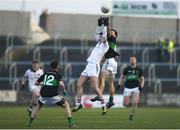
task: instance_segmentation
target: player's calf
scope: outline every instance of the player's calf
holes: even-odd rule
[[[33,120],[35,119],[30,116],[28,120],[27,127],[31,127]]]

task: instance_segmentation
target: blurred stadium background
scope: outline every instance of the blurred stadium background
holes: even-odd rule
[[[0,0],[0,85],[0,104],[27,105],[31,97],[31,96],[27,89],[21,91],[20,81],[26,70],[30,67],[32,60],[39,60],[43,69],[48,69],[48,65],[52,59],[58,60],[61,66],[68,92],[68,99],[73,105],[76,91],[75,84],[86,64],[86,59],[92,48],[95,44],[95,39],[94,35],[98,17],[103,15],[100,9],[105,3],[111,7],[111,11],[106,16],[111,16],[111,25],[119,32],[118,40],[119,46],[118,51],[120,55],[120,58],[118,62],[118,72],[115,84],[116,85],[123,68],[128,65],[130,56],[135,55],[138,61],[138,65],[143,68],[145,77],[145,83],[144,90],[141,101],[141,104],[145,106],[157,106],[180,107],[180,40],[179,38],[180,34],[179,30],[180,26],[180,0],[137,0],[133,1],[123,0],[116,1],[110,0],[106,1],[102,0],[89,0],[85,1],[81,0],[61,0]],[[174,41],[174,50],[170,55],[169,61],[165,56],[163,61],[159,61],[158,58],[157,51],[158,47],[157,42],[159,38],[168,38]],[[48,9],[48,20],[46,33],[38,24],[39,20],[39,16],[43,9]],[[86,96],[83,101],[87,107],[91,107],[88,96],[94,94],[92,90],[87,83],[84,89]],[[122,90],[116,91],[117,101],[121,106],[122,94]],[[105,89],[105,94],[108,94],[108,89]]]

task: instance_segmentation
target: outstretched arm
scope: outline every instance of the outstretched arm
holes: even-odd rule
[[[109,18],[107,17],[100,17],[98,20],[98,25],[96,29],[96,33],[95,34],[97,43],[98,42],[104,42],[102,43],[106,42],[107,38],[107,27],[109,24],[108,20],[109,22]]]

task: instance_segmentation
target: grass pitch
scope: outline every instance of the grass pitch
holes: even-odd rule
[[[77,129],[171,129],[180,128],[180,109],[178,108],[145,108],[139,107],[137,111],[133,121],[129,121],[128,118],[129,109],[125,108],[116,108],[110,109],[106,115],[102,116],[101,113],[101,109],[82,109],[79,111],[75,113],[73,113],[73,120],[76,125],[77,125]],[[38,116],[34,121],[31,128],[36,129],[62,129],[67,128],[67,123],[65,115],[63,109],[58,107],[43,107],[40,111],[39,115]],[[0,107],[0,129],[12,129],[10,128],[19,129],[26,129],[27,118],[27,114],[26,107]]]

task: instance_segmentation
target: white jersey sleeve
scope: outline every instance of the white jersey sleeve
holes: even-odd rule
[[[27,70],[26,71],[24,75],[24,76],[27,80],[28,77],[28,74],[30,70],[29,69]]]
[[[96,41],[101,43],[106,41],[107,39],[107,26],[101,25],[102,26],[97,26],[95,35],[96,37]]]

